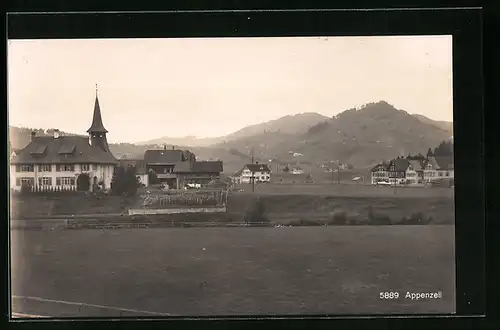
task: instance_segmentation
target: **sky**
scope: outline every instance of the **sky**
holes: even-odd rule
[[[104,125],[108,131],[108,142],[139,142],[164,136],[175,137],[193,136],[202,137],[214,137],[226,135],[246,126],[304,112],[315,112],[331,117],[347,109],[382,100],[410,113],[418,113],[435,120],[453,121],[452,88],[452,36],[386,36],[380,37],[192,38],[160,39],[110,39],[8,40],[8,113],[10,125],[37,128],[54,128],[73,133],[84,133],[90,127],[97,86]]]

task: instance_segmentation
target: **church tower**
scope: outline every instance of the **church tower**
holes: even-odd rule
[[[109,148],[106,136],[107,130],[104,128],[102,120],[100,107],[97,92],[97,85],[96,88],[96,95],[93,116],[93,120],[91,126],[87,131],[89,134],[90,143],[92,147],[97,147],[102,148],[105,152],[109,152]]]

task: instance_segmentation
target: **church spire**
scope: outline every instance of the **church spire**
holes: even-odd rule
[[[101,112],[99,104],[98,96],[97,91],[98,93],[97,87],[97,83],[96,85],[96,93],[94,109],[92,125],[91,126],[87,131],[89,133],[107,133],[108,131],[104,128],[102,120]]]

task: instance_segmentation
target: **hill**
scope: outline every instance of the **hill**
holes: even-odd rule
[[[445,130],[450,132],[450,135],[453,135],[453,122],[443,121],[435,121],[425,116],[418,114],[413,114],[411,115],[418,119],[424,123],[431,124]]]
[[[153,145],[161,145],[165,144],[170,145],[183,145],[193,147],[204,147],[221,144],[225,142],[253,136],[266,132],[278,132],[288,134],[292,134],[305,133],[311,127],[322,121],[328,119],[328,117],[315,113],[300,113],[302,114],[288,115],[275,120],[270,121],[245,127],[237,131],[226,136],[211,138],[199,138],[192,136],[188,136],[180,138],[168,137],[167,136],[143,142],[138,142],[137,145],[144,145],[148,144]]]
[[[245,154],[249,154],[249,150],[253,147],[255,156],[263,159],[272,158],[284,162],[294,163],[298,160],[302,163],[320,164],[326,161],[337,160],[343,163],[349,163],[359,167],[367,166],[386,159],[409,153],[425,153],[430,146],[432,148],[450,137],[450,132],[430,123],[426,123],[402,110],[398,110],[383,100],[379,102],[367,104],[360,109],[349,109],[332,118],[323,121],[311,127],[304,134],[285,134],[281,132],[267,132],[227,142],[223,145],[219,145],[231,150],[236,150]],[[298,158],[289,156],[291,151],[304,155]]]
[[[317,113],[310,113],[304,113],[293,115],[288,115],[278,119],[254,125],[248,126],[225,137],[226,141],[234,140],[249,137],[266,133],[300,134],[306,132],[311,127],[329,118]]]
[[[441,141],[449,139],[452,132],[443,125],[452,126],[452,123],[443,124],[420,115],[410,115],[405,111],[396,109],[385,101],[367,104],[360,109],[349,109],[331,118],[315,113],[309,113],[287,116],[261,124],[249,126],[225,137],[210,139],[198,139],[194,137],[176,138],[169,140],[158,139],[140,144],[121,143],[109,145],[116,158],[142,158],[146,149],[160,149],[163,143],[176,145],[180,149],[190,149],[202,160],[223,160],[225,173],[231,173],[239,169],[242,165],[251,161],[252,150],[255,160],[267,163],[271,158],[275,164],[291,164],[298,161],[302,164],[315,165],[334,160],[363,167],[404,154],[421,152],[425,154],[428,148],[435,148]],[[13,148],[23,148],[30,141],[30,132],[28,128],[9,127]],[[38,130],[36,134],[45,135],[53,134],[51,130]],[[299,157],[290,156],[290,151],[304,155]],[[77,135],[69,133],[61,132],[62,135]]]
[[[179,137],[170,137],[166,136],[155,139],[136,143],[138,145],[156,145],[160,146],[165,144],[169,146],[172,145],[177,145],[175,146],[184,145],[194,147],[202,147],[212,145],[223,141],[225,137],[205,138],[198,138],[193,136]]]

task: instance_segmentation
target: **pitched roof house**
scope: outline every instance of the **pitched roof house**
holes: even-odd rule
[[[90,137],[74,136],[60,136],[58,129],[53,131],[53,136],[36,136],[36,132],[31,132],[31,142],[11,159],[11,164],[15,169],[15,180],[11,180],[13,188],[19,187],[23,181],[35,187],[39,186],[61,186],[73,188],[77,185],[75,180],[81,173],[86,172],[93,180],[95,184],[102,182],[101,186],[106,189],[110,187],[114,167],[118,164],[118,160],[114,157],[109,148],[106,136],[107,131],[103,125],[99,101],[96,94],[92,123],[88,131]]]

